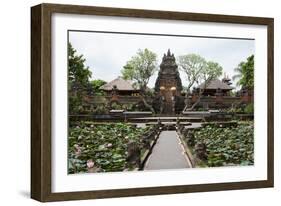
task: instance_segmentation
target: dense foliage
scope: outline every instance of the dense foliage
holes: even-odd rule
[[[141,138],[143,134],[151,129],[150,127],[142,128],[137,128],[131,125],[123,123],[116,123],[99,125],[95,125],[90,122],[80,122],[70,127],[69,132],[68,147],[69,145],[68,151],[69,161],[68,170],[69,174],[85,172],[97,172],[122,171],[127,168],[126,158],[128,149],[128,143],[135,142],[139,145],[141,145]],[[90,170],[94,168],[96,169],[94,171]]]
[[[239,64],[235,70],[237,74],[233,76],[233,79],[238,79],[238,80],[237,84],[245,88],[252,89],[254,88],[254,55],[250,55],[244,63],[244,61]]]
[[[81,55],[77,54],[77,52],[72,46],[70,42],[68,45],[68,70],[69,68],[68,75],[68,81],[71,83],[78,83],[82,86],[87,86],[87,85],[89,82],[89,78],[90,78],[92,73],[91,72],[87,66],[85,64],[86,59],[85,59],[83,55]]]
[[[245,110],[245,113],[249,114],[253,114],[254,112],[254,104],[252,103],[250,104],[249,104],[245,107],[244,112]]]
[[[240,106],[225,109],[221,109],[221,111],[228,113],[237,114],[252,114],[250,115],[254,114],[254,103],[250,103],[246,105],[238,105]]]
[[[107,82],[103,80],[99,79],[94,80],[90,81],[91,88],[93,89],[93,94],[99,96],[104,95],[104,93],[102,89],[101,91],[101,86],[105,85]]]
[[[189,141],[193,146],[193,152],[196,153],[196,145],[203,144],[206,146],[206,159],[202,160],[201,166],[205,166],[212,167],[230,165],[254,165],[254,128],[252,122],[248,122],[246,123],[239,123],[237,126],[225,127],[224,128],[219,126],[211,125],[192,131],[189,135]]]
[[[83,109],[82,106],[82,99],[84,95],[85,90],[88,88],[89,84],[89,77],[90,79],[92,73],[89,69],[85,64],[86,59],[81,55],[77,54],[77,52],[72,46],[70,42],[68,45],[68,69],[69,99],[69,111],[71,114],[78,113]]]

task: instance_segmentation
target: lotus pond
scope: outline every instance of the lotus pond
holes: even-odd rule
[[[253,122],[238,122],[237,126],[225,127],[220,127],[223,125],[209,125],[199,129],[190,130],[188,137],[188,144],[192,146],[193,153],[195,156],[198,151],[197,145],[204,145],[205,149],[206,156],[199,161],[199,166],[204,167],[230,166],[239,165],[254,165],[254,127]]]
[[[150,131],[153,127],[138,128],[133,125],[122,123],[113,123],[100,125],[89,122],[73,122],[69,129],[68,148],[68,174],[91,172],[106,172],[121,171],[128,169],[126,159],[128,151],[128,143],[134,142],[141,146],[142,144],[142,138],[144,134]]]

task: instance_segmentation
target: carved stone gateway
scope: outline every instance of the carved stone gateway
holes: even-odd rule
[[[174,114],[179,112],[183,109],[184,105],[184,99],[181,95],[182,85],[178,69],[174,55],[168,50],[167,54],[164,54],[158,75],[155,85],[155,94],[156,94],[153,105],[155,110],[161,114]]]

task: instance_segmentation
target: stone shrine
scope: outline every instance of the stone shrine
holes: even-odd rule
[[[174,55],[173,53],[172,55],[169,48],[168,53],[163,55],[162,61],[160,65],[160,69],[155,85],[155,93],[156,95],[153,104],[154,109],[161,114],[173,114],[181,112],[184,107],[184,98],[181,94],[182,88],[182,84]]]

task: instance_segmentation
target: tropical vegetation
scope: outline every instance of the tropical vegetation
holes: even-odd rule
[[[141,148],[143,144],[143,136],[152,129],[152,127],[138,128],[132,125],[124,123],[96,124],[92,122],[84,122],[80,121],[78,122],[72,122],[69,129],[68,148],[68,155],[69,159],[68,168],[68,173],[73,174],[73,173],[96,172],[107,172],[122,171],[126,169],[133,169],[126,159],[128,154],[128,147],[129,143],[136,143]]]
[[[184,88],[186,88],[186,98],[190,92],[190,89],[195,86],[193,85],[198,85],[204,83],[205,87],[207,87],[210,82],[215,79],[222,75],[222,71],[223,69],[217,62],[209,61],[208,61],[203,57],[197,54],[186,54],[188,55],[183,55],[178,57],[178,61],[179,67],[186,75],[187,77],[188,85]],[[187,103],[184,109],[185,110],[193,110],[195,107],[200,101],[201,96],[205,89],[201,89],[199,96],[198,101],[193,104],[191,108],[187,108],[188,104]]]
[[[72,47],[71,43],[69,43],[68,46],[68,79],[69,89],[68,87],[69,93],[69,111],[71,114],[76,113],[78,113],[83,109],[82,104],[82,100],[84,91],[86,90],[89,84],[89,78],[90,78],[92,74],[88,67],[84,64],[86,60],[83,55],[79,55],[76,50]]]
[[[252,55],[248,57],[246,61],[242,61],[235,69],[236,74],[233,76],[233,80],[238,80],[237,84],[245,88],[249,89],[253,89],[254,87],[254,55]]]
[[[229,126],[225,126],[221,124],[215,124],[206,126],[201,128],[188,131],[187,137],[187,143],[192,149],[194,156],[198,156],[197,151],[198,145],[204,145],[205,149],[204,158],[199,159],[199,166],[208,167],[226,166],[243,165],[254,165],[254,127],[253,122],[249,121],[250,122],[242,122]]]

